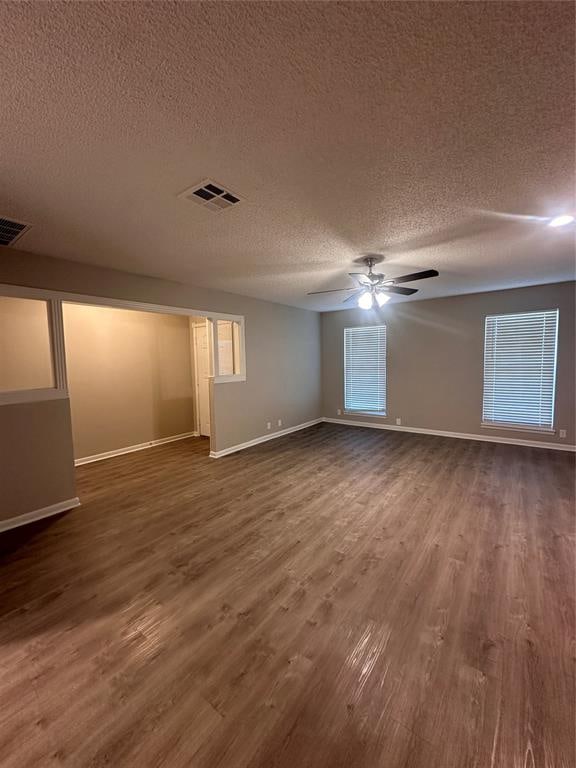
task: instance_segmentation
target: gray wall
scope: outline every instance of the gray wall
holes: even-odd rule
[[[185,316],[153,313],[65,303],[63,307],[67,372],[70,395],[75,458],[81,458],[194,431],[194,400],[189,319]]]
[[[32,254],[0,246],[0,283],[5,283],[200,310],[244,315],[246,323],[246,348],[247,382],[215,385],[212,450],[220,450],[267,434],[266,422],[271,421],[275,432],[277,420],[282,419],[284,429],[321,417],[320,362],[320,317],[317,313],[230,294]],[[10,473],[3,466],[1,480],[0,518],[7,518],[75,496],[72,468],[72,444],[68,401],[62,401],[60,415],[51,419],[49,431],[45,428],[48,411],[53,415],[53,402],[36,404],[33,409],[21,406],[0,406],[0,454],[10,456]],[[35,502],[22,503],[22,487],[27,484],[36,486]],[[39,458],[32,470],[26,452],[19,448],[24,444],[33,448]],[[54,474],[59,472],[60,484],[54,478],[47,484],[44,470],[49,462]],[[49,442],[53,443],[53,451],[42,461]]]
[[[388,304],[381,309],[368,311],[357,309],[322,314],[322,350],[323,416],[393,425],[397,417],[401,417],[403,426],[447,431],[572,444],[576,443],[575,424],[575,282],[437,299]],[[559,337],[555,419],[557,430],[556,435],[481,428],[484,318],[489,314],[537,310],[560,308]],[[382,418],[354,415],[337,416],[337,409],[343,409],[343,328],[350,326],[385,323],[387,327],[388,417]],[[559,428],[567,429],[567,438],[561,440],[558,433]]]
[[[69,400],[65,399],[12,405],[0,405],[0,520],[5,520],[76,497],[75,486]]]

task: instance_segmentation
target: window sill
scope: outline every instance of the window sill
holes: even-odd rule
[[[556,430],[552,428],[538,427],[527,425],[523,425],[503,423],[482,422],[480,426],[483,428],[511,431],[517,431],[538,433],[555,434]]]
[[[233,375],[220,375],[212,377],[215,384],[221,383],[242,382],[246,382],[246,376],[241,374],[235,374]]]
[[[0,405],[9,405],[34,402],[48,401],[68,398],[69,394],[67,390],[62,388],[43,388],[45,389],[21,390],[6,392],[0,392]]]
[[[365,411],[359,410],[347,410],[343,410],[343,415],[359,415],[370,416],[378,418],[386,418],[387,416],[386,412]]]

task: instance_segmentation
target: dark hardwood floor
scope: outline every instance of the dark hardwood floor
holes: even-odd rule
[[[574,768],[574,456],[552,451],[324,424],[219,460],[208,459],[204,441],[191,439],[79,468],[80,510],[0,536],[0,765],[4,768],[92,767],[181,768]]]

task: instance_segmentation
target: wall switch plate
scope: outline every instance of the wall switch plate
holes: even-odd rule
[[[277,424],[278,427],[281,427],[282,425],[282,419],[278,419]]]
[[[402,421],[401,418],[396,418],[396,425],[401,425]]]
[[[266,426],[267,430],[271,430],[271,422],[267,422]]]
[[[567,431],[564,429],[560,429],[559,432],[559,437],[562,438],[566,438],[567,434]]]
[[[337,409],[337,414],[339,417],[342,413],[341,409]]]

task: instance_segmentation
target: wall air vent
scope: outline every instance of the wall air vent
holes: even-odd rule
[[[8,246],[12,245],[30,229],[31,225],[9,219],[5,217],[0,217],[0,245],[4,246]]]
[[[233,207],[240,203],[240,198],[224,186],[211,180],[205,180],[205,181],[187,189],[178,195],[178,197],[195,202],[215,212],[219,212]]]

